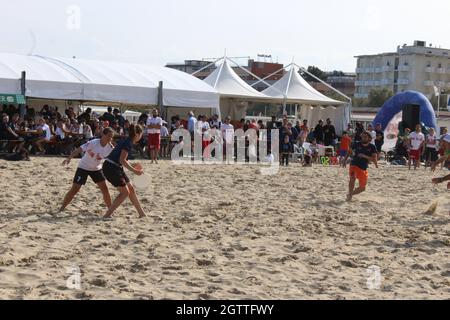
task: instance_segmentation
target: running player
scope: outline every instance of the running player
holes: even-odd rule
[[[377,151],[375,145],[371,144],[371,135],[367,132],[363,132],[361,135],[361,142],[357,142],[352,145],[351,151],[353,154],[353,159],[351,163],[350,170],[349,192],[347,196],[347,201],[351,201],[354,196],[365,192],[369,176],[368,171],[369,163],[373,162],[378,169],[377,158]],[[356,179],[359,181],[359,186],[356,190],[355,188]]]
[[[60,212],[64,211],[80,190],[82,186],[86,184],[88,176],[97,184],[102,193],[105,204],[109,208],[111,205],[111,199],[104,175],[102,169],[102,160],[108,156],[114,148],[111,143],[114,136],[114,131],[110,128],[105,128],[103,130],[101,139],[92,140],[73,151],[71,155],[63,162],[63,165],[69,165],[72,159],[83,152],[85,153],[80,161],[74,178],[72,187],[65,197],[62,205],[60,209]]]
[[[140,219],[146,216],[137,197],[134,187],[127,176],[124,170],[124,167],[137,175],[145,174],[140,166],[133,167],[128,161],[128,156],[132,149],[133,144],[137,144],[142,139],[143,133],[143,128],[139,125],[131,124],[129,130],[129,137],[119,142],[111,153],[106,159],[103,165],[103,171],[107,180],[115,187],[119,190],[119,194],[110,207],[104,217],[106,219],[111,218],[115,210],[129,197],[138,212]]]

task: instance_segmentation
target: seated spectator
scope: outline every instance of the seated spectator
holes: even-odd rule
[[[19,136],[16,132],[13,123],[9,122],[9,116],[5,114],[2,117],[2,121],[0,124],[0,140],[8,141],[9,142],[13,141],[17,142],[17,146],[16,147],[17,151],[21,151],[24,145],[24,139]]]
[[[44,118],[41,118],[38,123],[39,125],[37,129],[39,136],[34,142],[35,145],[38,151],[36,154],[41,155],[45,154],[45,150],[43,146],[45,144],[46,144],[50,143],[52,138],[51,131],[50,127],[49,126]]]

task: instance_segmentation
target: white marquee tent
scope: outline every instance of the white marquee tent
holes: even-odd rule
[[[173,69],[143,65],[112,62],[34,56],[0,53],[0,92],[11,94],[20,94],[20,79],[22,70],[26,72],[26,96],[31,98],[63,100],[73,100],[90,103],[101,102],[121,103],[127,105],[158,105],[158,90],[159,82],[163,80],[163,105],[172,107],[199,108],[209,108],[219,110],[219,95],[217,91],[202,81],[190,75]]]
[[[246,83],[231,67],[227,57],[223,57],[223,63],[203,81],[217,90],[221,96],[220,103],[221,111],[223,116],[230,116],[234,119],[237,120],[245,117],[248,104],[252,102],[280,102],[280,99],[276,97],[270,97],[256,90]]]
[[[292,65],[289,71],[277,82],[262,92],[266,95],[284,100],[288,103],[296,104],[319,105],[343,105],[345,102],[338,101],[327,97],[313,88],[308,82],[301,77],[298,71],[299,69],[293,65]]]
[[[337,133],[340,134],[346,129],[350,119],[350,107],[347,102],[337,101],[326,96],[314,89],[299,73],[299,67],[292,63],[288,72],[277,82],[262,92],[269,96],[284,100],[284,103],[301,105],[299,112],[300,118],[308,120],[309,124],[313,125],[317,124],[320,119],[324,120],[329,118],[335,126]],[[345,97],[342,93],[339,93],[336,89],[332,89],[340,94]]]

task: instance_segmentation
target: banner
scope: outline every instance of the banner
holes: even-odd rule
[[[0,92],[0,104],[25,104],[25,98],[23,95],[11,94],[1,94]]]
[[[384,144],[382,148],[383,151],[387,152],[393,150],[397,144],[399,131],[398,127],[400,122],[402,121],[402,118],[403,112],[400,112],[390,121],[384,133],[385,137]]]

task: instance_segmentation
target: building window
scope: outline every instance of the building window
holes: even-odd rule
[[[430,61],[427,62],[427,67],[431,67],[432,66]]]

